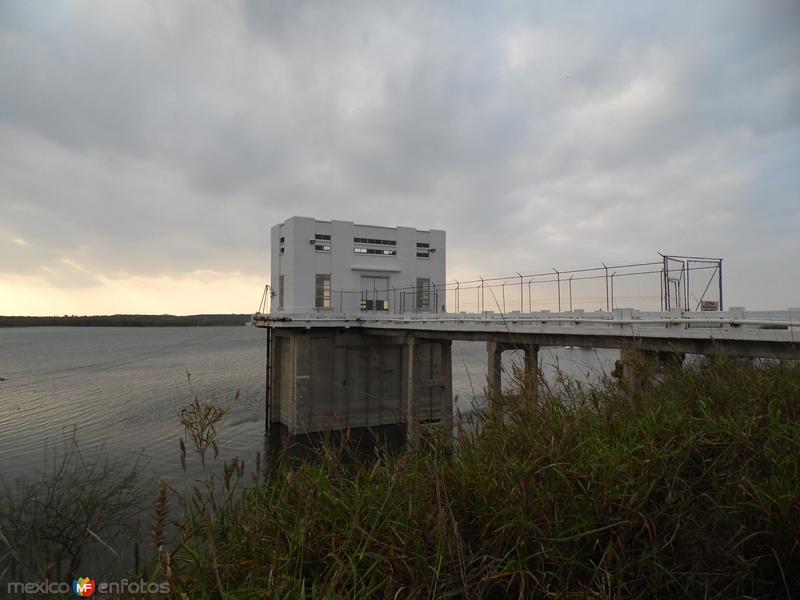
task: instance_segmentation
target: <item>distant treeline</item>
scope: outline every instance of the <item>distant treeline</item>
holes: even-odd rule
[[[0,316],[0,327],[60,326],[94,326],[117,327],[162,327],[173,326],[177,327],[198,326],[241,326],[247,324],[250,320],[251,316],[247,314],[208,314],[179,316],[171,315],[119,315],[85,316],[52,316],[42,317],[20,316]]]

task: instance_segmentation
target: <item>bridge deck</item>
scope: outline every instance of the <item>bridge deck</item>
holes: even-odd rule
[[[781,311],[749,311],[734,308],[726,312],[646,312],[629,309],[618,309],[611,312],[531,313],[432,314],[412,313],[399,315],[368,313],[347,314],[339,313],[318,313],[289,315],[255,314],[252,322],[254,326],[293,329],[358,329],[362,333],[409,335],[424,338],[499,342],[522,345],[624,348],[704,354],[721,353],[732,356],[800,359],[800,308]]]

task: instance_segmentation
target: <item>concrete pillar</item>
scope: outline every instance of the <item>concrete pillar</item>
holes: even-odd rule
[[[286,433],[281,427],[282,395],[282,386],[285,378],[281,377],[284,367],[282,356],[285,352],[284,345],[287,339],[274,335],[274,330],[270,342],[271,346],[270,351],[271,369],[269,373],[270,380],[268,386],[269,400],[271,404],[267,414],[270,422],[266,428],[268,433],[264,446],[265,458],[270,467],[278,464],[277,459],[282,449]]]
[[[280,355],[280,347],[281,339],[270,334],[267,344],[269,346],[267,359],[269,363],[267,367],[266,398],[268,405],[266,412],[266,418],[270,420],[266,427],[267,434],[271,431],[272,425],[279,422],[280,408],[280,394],[276,386],[280,381],[279,373],[281,368]]]
[[[538,384],[538,356],[539,346],[531,344],[520,346],[498,342],[487,342],[487,356],[488,360],[487,379],[487,391],[491,393],[502,393],[502,353],[506,350],[517,350],[522,349],[524,353],[524,378],[523,385],[525,392],[535,396]]]
[[[501,393],[502,353],[504,349],[503,344],[496,342],[487,342],[488,367],[487,372],[487,386],[489,393]]]
[[[524,360],[524,369],[525,373],[524,388],[525,394],[532,398],[536,397],[538,390],[538,382],[539,378],[538,365],[538,357],[539,345],[527,345],[523,348],[525,353]]]
[[[685,359],[685,353],[664,351],[653,353],[656,355],[657,365],[659,369],[667,369],[681,367]]]
[[[332,394],[333,403],[332,410],[336,428],[346,429],[348,410],[347,394],[349,383],[347,376],[347,351],[346,340],[341,335],[337,335],[336,338],[334,352],[334,364],[332,378],[332,383],[333,387]]]
[[[622,368],[622,379],[630,391],[639,391],[646,385],[651,382],[654,376],[660,371],[681,366],[685,358],[685,353],[662,351],[646,351],[635,349],[622,349],[620,356],[620,360]]]
[[[642,352],[635,350],[623,349],[620,353],[620,360],[622,368],[622,381],[630,391],[640,391],[644,382],[644,369],[642,364],[643,360]]]
[[[452,378],[452,342],[441,343],[442,357],[441,355],[442,364],[441,381],[442,379],[441,402],[441,421],[447,432],[452,432],[453,426],[453,414],[454,408],[453,401]]]
[[[405,401],[405,419],[407,435],[411,436],[416,433],[417,425],[417,409],[415,399],[415,357],[414,346],[415,338],[410,335],[406,338],[405,355],[406,376],[405,389],[406,394]]]

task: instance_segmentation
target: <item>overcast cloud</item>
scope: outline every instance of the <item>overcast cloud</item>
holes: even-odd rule
[[[796,1],[563,3],[377,2],[146,1],[82,2],[0,0],[0,313],[174,312],[253,311],[268,277],[267,228],[293,215],[442,228],[448,231],[448,272],[450,276],[493,275],[656,256],[657,251],[725,257],[728,304],[777,308],[800,305],[800,5]]]

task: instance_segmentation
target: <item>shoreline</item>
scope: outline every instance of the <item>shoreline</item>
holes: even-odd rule
[[[240,326],[248,324],[251,318],[251,314],[206,314],[177,316],[173,315],[157,315],[117,314],[115,315],[69,316],[0,316],[0,328],[19,327],[42,327],[63,326],[84,327],[88,326],[99,327],[167,327]]]

